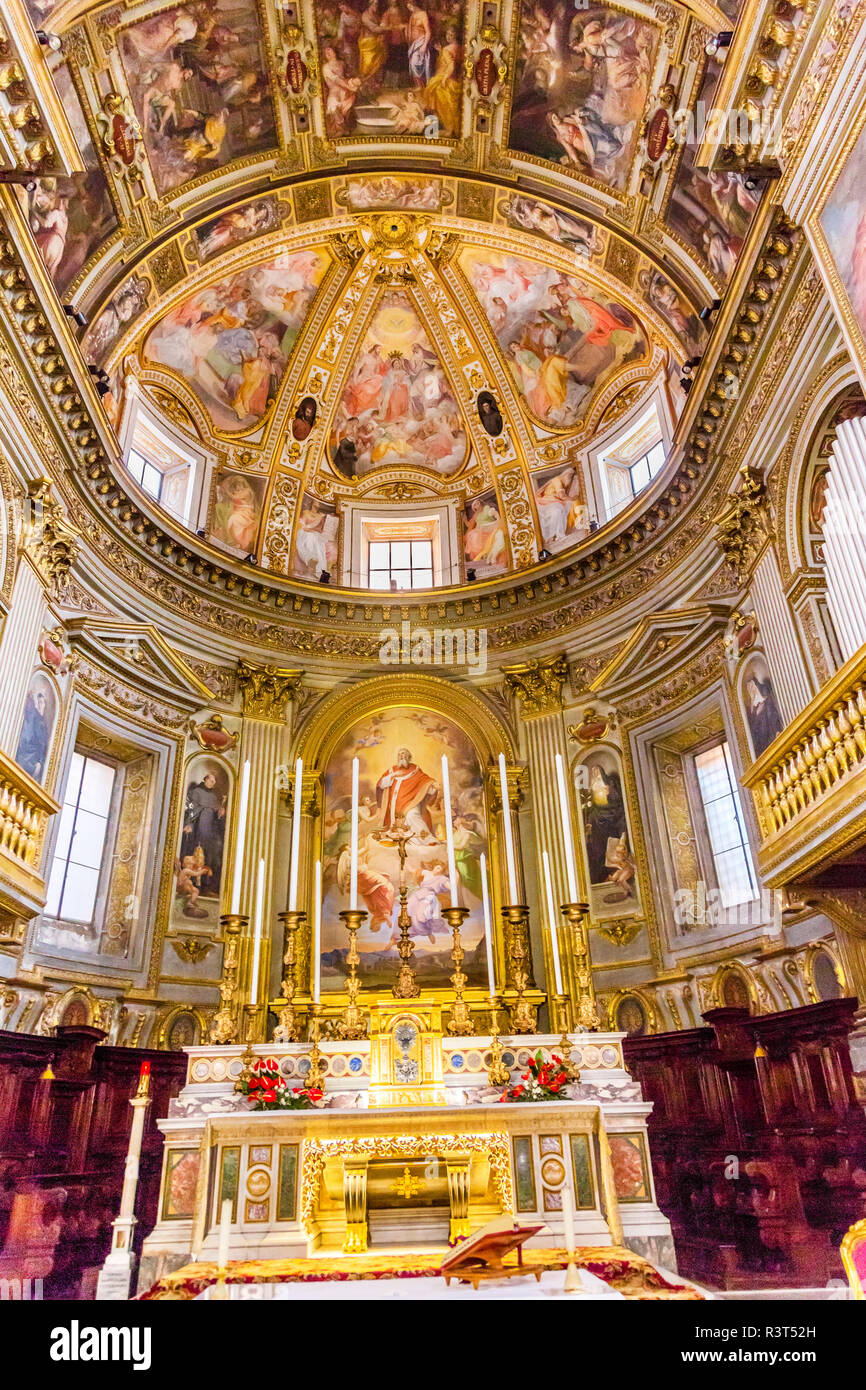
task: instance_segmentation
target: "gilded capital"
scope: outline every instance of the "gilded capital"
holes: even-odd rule
[[[304,672],[298,669],[286,669],[269,666],[257,667],[241,659],[238,664],[238,681],[241,691],[243,716],[278,722],[285,718],[286,705],[295,695],[300,685]]]
[[[562,688],[568,676],[568,664],[564,653],[556,656],[540,660],[535,659],[528,662],[503,668],[503,674],[508,687],[520,697],[523,717],[530,718],[557,712],[562,709]]]
[[[53,494],[51,479],[37,478],[28,483],[28,495],[24,505],[23,549],[48,586],[55,587],[65,580],[78,553],[78,531],[66,520],[62,507]]]
[[[527,766],[519,764],[506,764],[506,775],[510,807],[514,812],[520,809],[527,793],[529,776]],[[498,765],[494,765],[488,770],[487,779],[488,800],[492,813],[497,814],[502,808],[502,800],[500,778]]]
[[[729,495],[716,518],[716,539],[728,564],[738,580],[744,583],[748,580],[751,567],[759,554],[767,537],[766,510],[766,486],[760,471],[745,464],[740,470],[741,486],[738,492]]]

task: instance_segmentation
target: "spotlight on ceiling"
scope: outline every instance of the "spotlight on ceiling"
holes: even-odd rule
[[[680,385],[685,394],[688,394],[694,384],[693,380],[689,377],[680,377]]]
[[[538,559],[541,561],[545,561],[552,558],[551,552],[549,552],[546,548],[542,548],[538,554]]]
[[[717,312],[721,307],[722,303],[721,299],[714,299],[711,304],[701,309],[699,316],[701,321],[706,322],[710,320],[713,314]]]
[[[589,524],[589,529],[591,533],[597,531],[599,523],[596,517],[591,517]]]
[[[205,528],[198,528],[196,531],[196,536],[203,539],[206,538],[206,532]]]
[[[320,573],[319,578],[319,582],[323,584],[329,584],[331,576],[329,571],[323,569]]]
[[[246,563],[253,565],[257,565],[257,558],[255,554],[249,552],[244,558]]]
[[[476,570],[473,568],[468,568],[466,572],[466,576],[467,582],[474,582],[476,579]]]
[[[684,372],[687,368],[690,371],[696,368],[702,360],[702,356],[694,356],[686,361],[683,368]]]
[[[95,384],[95,388],[99,396],[103,397],[110,392],[110,385],[108,381],[98,380]]]
[[[61,38],[57,35],[51,32],[40,29],[36,31],[36,37],[41,45],[48,48],[52,51],[56,52],[60,51],[62,44]]]
[[[725,52],[732,42],[733,36],[733,31],[723,31],[710,37],[705,45],[705,53],[710,57],[717,57]]]
[[[65,303],[63,306],[64,313],[76,323],[80,327],[85,329],[88,325],[88,321],[85,315],[76,309],[71,305]]]

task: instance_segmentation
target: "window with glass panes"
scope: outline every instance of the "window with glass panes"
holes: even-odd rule
[[[368,582],[371,589],[387,590],[395,587],[399,589],[428,588],[433,586],[433,548],[431,539],[416,540],[370,541],[368,553]]]
[[[636,496],[660,470],[665,462],[665,449],[663,441],[659,441],[639,459],[628,468],[632,496]]]
[[[142,488],[147,493],[156,500],[160,500],[163,484],[163,473],[139,453],[133,449],[129,454],[126,465],[129,472]]]
[[[758,897],[752,858],[745,826],[739,792],[728,743],[724,741],[696,755],[694,762],[718,885],[724,907],[734,907]]]
[[[49,882],[45,915],[79,923],[93,922],[108,831],[109,817],[116,773],[112,765],[76,751],[72,757],[64,796]]]

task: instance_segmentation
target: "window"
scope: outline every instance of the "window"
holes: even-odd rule
[[[45,915],[74,922],[89,923],[93,921],[107,837],[109,817],[116,774],[115,768],[108,763],[76,751],[72,757],[60,818],[59,828],[49,880]]]
[[[654,401],[650,408],[619,437],[599,455],[606,515],[609,519],[629,504],[651,481],[660,471],[665,463],[666,451],[658,409]]]
[[[128,471],[146,492],[156,500],[160,500],[163,483],[163,473],[134,449],[130,451],[127,463]]]
[[[193,454],[184,450],[179,441],[164,433],[140,408],[135,417],[126,460],[127,470],[143,490],[163,507],[183,521],[187,521],[196,474],[196,459]]]
[[[411,540],[370,540],[368,552],[368,580],[370,588],[380,590],[429,588],[433,586],[433,545],[431,539],[415,539]]]
[[[738,788],[727,741],[723,741],[695,756],[694,762],[718,885],[724,908],[734,907],[757,898],[757,888],[749,843],[747,838]]]

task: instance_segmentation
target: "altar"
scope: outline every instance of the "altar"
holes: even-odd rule
[[[488,1081],[493,1045],[510,1077],[518,1081],[531,1057],[561,1055],[563,1039],[557,1035],[438,1037],[438,1095],[429,1103],[373,1104],[370,1087],[382,1082],[375,1055],[380,1038],[320,1044],[324,1096],[320,1105],[306,1110],[253,1111],[234,1085],[256,1058],[273,1058],[289,1086],[303,1086],[311,1068],[308,1044],[208,1045],[189,1048],[186,1085],[159,1124],[165,1143],[158,1222],[143,1244],[139,1290],[184,1265],[217,1259],[220,1215],[230,1201],[229,1261],[282,1260],[314,1256],[436,1249],[440,1251],[504,1213],[540,1222],[542,1229],[529,1245],[561,1247],[565,1243],[564,1188],[573,1195],[575,1237],[580,1246],[624,1247],[670,1269],[676,1268],[669,1224],[655,1202],[646,1126],[650,1108],[623,1064],[621,1034],[581,1033],[570,1035],[571,1061],[580,1078],[563,1088],[563,1098],[541,1103],[501,1102],[502,1088]]]

